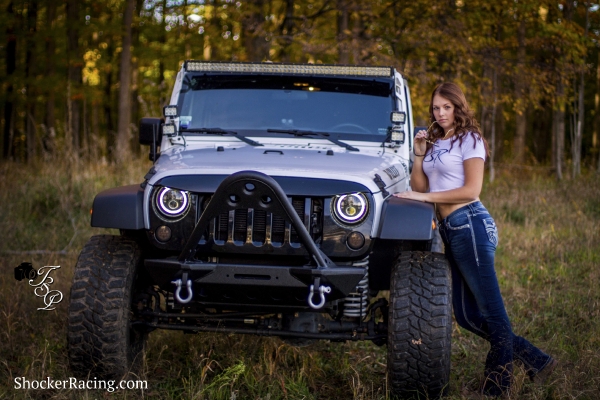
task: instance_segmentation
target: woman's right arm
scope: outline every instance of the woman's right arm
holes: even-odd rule
[[[426,143],[425,138],[427,138],[427,132],[424,130],[420,130],[415,137],[414,148],[415,156],[411,176],[410,185],[413,191],[424,193],[428,191],[428,179],[423,170],[423,163],[426,150]]]

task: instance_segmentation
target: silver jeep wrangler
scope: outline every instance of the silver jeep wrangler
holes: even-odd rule
[[[156,328],[196,332],[229,332],[279,337],[298,345],[317,339],[335,341],[369,340],[388,347],[388,386],[392,396],[442,395],[449,382],[451,330],[451,289],[448,265],[443,255],[431,252],[436,222],[432,205],[393,197],[393,193],[408,190],[414,130],[409,89],[405,78],[392,67],[381,67],[185,61],[177,76],[169,105],[164,108],[164,118],[142,118],[139,131],[140,143],[150,145],[150,158],[154,163],[141,184],[108,189],[95,196],[91,226],[120,229],[120,236],[93,236],[83,249],[78,259],[70,296],[68,338],[70,366],[76,374],[118,379],[138,368],[147,335]]]

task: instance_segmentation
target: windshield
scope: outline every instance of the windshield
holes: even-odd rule
[[[263,76],[188,76],[183,83],[178,105],[180,117],[180,129],[195,129],[213,127],[230,130],[256,130],[261,135],[277,135],[272,133],[266,133],[266,129],[291,129],[338,133],[337,137],[354,138],[362,140],[381,140],[387,135],[393,103],[391,92],[391,83],[372,80]]]

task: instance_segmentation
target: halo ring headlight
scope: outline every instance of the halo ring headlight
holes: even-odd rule
[[[167,187],[163,187],[158,192],[156,198],[156,204],[158,209],[164,216],[173,218],[182,215],[188,210],[190,202],[189,201],[189,196],[187,191],[183,191],[176,189],[172,189]]]
[[[333,197],[332,207],[334,216],[343,224],[354,225],[361,223],[364,220],[368,213],[368,202],[366,196],[362,193],[358,192],[354,193],[341,195]]]

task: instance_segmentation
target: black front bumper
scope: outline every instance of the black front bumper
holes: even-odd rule
[[[333,266],[326,268],[245,265],[233,264],[181,262],[174,259],[146,259],[145,264],[147,270],[155,282],[164,289],[171,291],[175,288],[173,281],[186,275],[192,282],[192,288],[195,302],[216,305],[236,305],[240,308],[245,305],[260,305],[280,307],[307,307],[307,300],[310,288],[318,277],[321,285],[329,286],[332,290],[326,296],[327,301],[344,298],[353,290],[366,273],[365,268]]]

